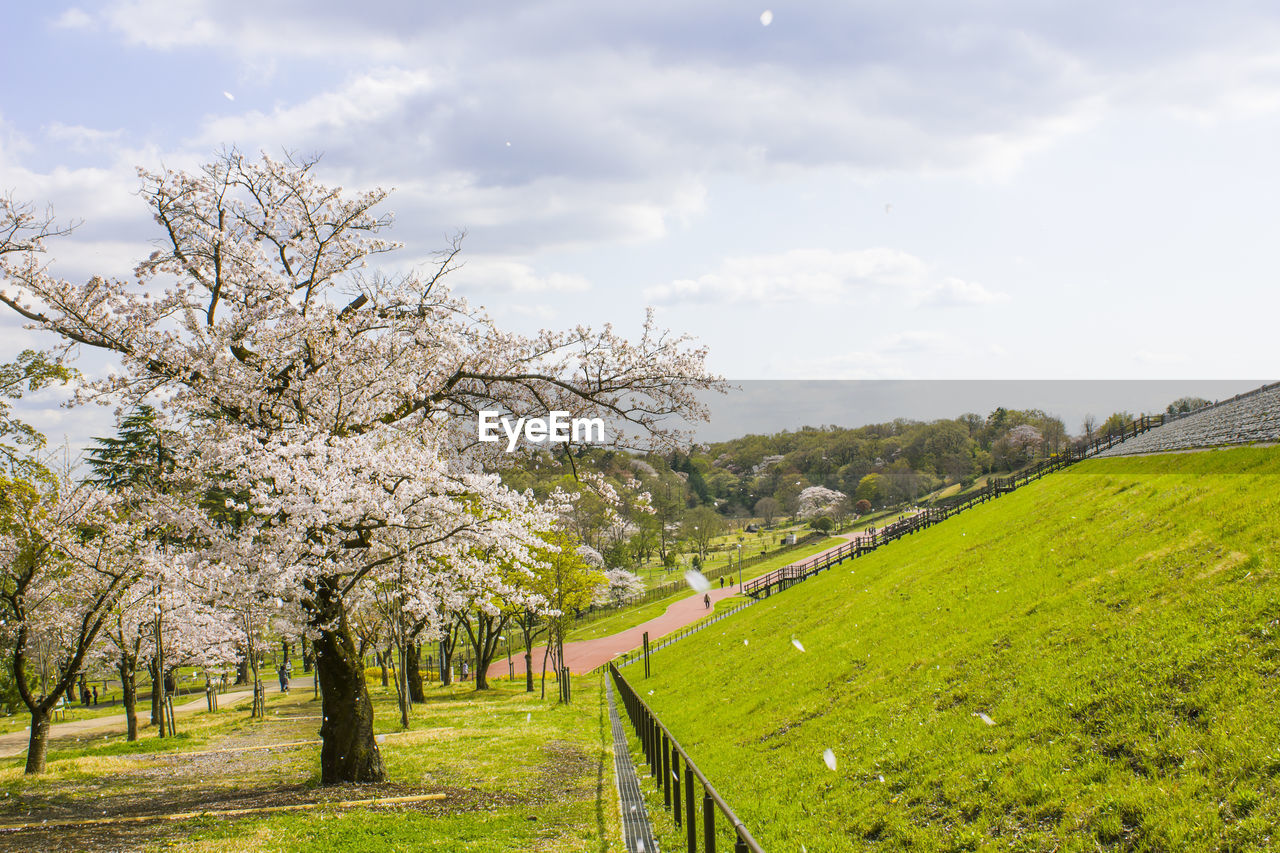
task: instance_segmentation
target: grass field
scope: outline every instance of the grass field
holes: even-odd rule
[[[393,694],[373,686],[377,731],[386,735],[381,750],[390,780],[382,786],[318,787],[318,745],[304,745],[275,750],[260,749],[263,745],[297,743],[317,739],[319,705],[308,690],[269,699],[268,720],[251,720],[244,710],[197,714],[179,719],[180,738],[147,738],[132,745],[114,737],[55,742],[49,752],[49,772],[39,777],[23,777],[21,759],[0,761],[0,825],[43,824],[27,830],[0,832],[0,849],[48,850],[307,851],[317,850],[600,851],[619,850],[620,829],[608,720],[596,677],[575,680],[575,702],[566,708],[501,682],[485,694],[461,686],[429,688],[429,701],[416,707],[411,730],[401,733]],[[334,801],[442,793],[443,799],[392,807],[339,807]],[[324,801],[320,809],[222,817],[212,813],[229,808],[273,807]],[[203,811],[211,813],[183,820],[84,824],[92,819]],[[79,827],[43,826],[75,821]]]
[[[924,850],[1260,850],[1273,848],[1280,819],[1280,585],[1276,518],[1280,518],[1280,449],[1247,449],[1084,462],[802,584],[653,656],[653,675],[641,690],[769,851]],[[834,772],[823,761],[826,748],[834,752]]]

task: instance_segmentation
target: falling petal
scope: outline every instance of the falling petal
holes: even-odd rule
[[[654,693],[654,689],[653,691],[652,689],[648,691],[648,695],[653,695]]]
[[[230,101],[234,101],[235,99],[234,95],[230,92],[224,91],[223,94],[226,99]]]
[[[746,639],[744,639],[744,646],[749,645],[749,641]]]
[[[710,589],[711,585],[709,581],[699,572],[693,569],[689,569],[684,573],[684,577],[688,585],[696,591],[704,592]]]
[[[794,635],[791,639],[793,646],[803,653],[806,650],[802,644]]]
[[[765,10],[760,17],[761,25],[768,27],[772,22],[773,18],[773,14],[771,10]]]
[[[531,720],[531,712],[526,714],[526,722],[530,722]]]
[[[995,721],[984,712],[975,712],[974,716],[979,717],[983,722],[989,726],[992,726],[996,725]]]
[[[878,780],[881,784],[885,782],[883,775],[878,775]]]
[[[823,759],[827,767],[832,771],[836,771],[836,758],[832,749],[828,748],[823,752]]]

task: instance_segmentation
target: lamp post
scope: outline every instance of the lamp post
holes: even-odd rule
[[[507,636],[500,635],[499,640],[505,640],[507,645],[508,658],[509,674],[509,680],[514,682],[514,666],[511,651],[511,642],[509,637]]]
[[[739,583],[739,593],[743,591],[742,571],[743,565],[742,549],[743,547],[743,537],[739,536],[737,545],[738,555]]]

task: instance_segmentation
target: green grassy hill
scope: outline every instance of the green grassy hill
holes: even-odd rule
[[[1244,448],[1226,451],[1085,462],[817,577],[655,655],[650,681],[635,667],[624,670],[768,851],[922,850],[1264,849],[1280,843],[1280,577],[1280,449]],[[829,747],[838,759],[834,773],[822,761]]]

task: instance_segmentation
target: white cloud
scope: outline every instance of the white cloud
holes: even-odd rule
[[[86,29],[92,26],[93,22],[93,18],[87,13],[77,7],[72,7],[67,9],[53,21],[53,26],[58,28],[71,29]]]
[[[780,349],[773,370],[779,377],[811,379],[897,379],[954,376],[962,375],[956,365],[956,357],[965,354],[966,347],[951,335],[928,330],[906,330],[889,334],[860,334],[850,339],[852,344],[850,348],[833,352],[827,346],[821,353],[810,350]]]
[[[77,125],[69,125],[56,121],[50,123],[45,129],[45,133],[51,140],[65,144],[73,150],[78,152],[99,151],[105,147],[118,145],[125,135],[121,129],[104,130]]]
[[[49,255],[52,260],[51,272],[60,277],[77,283],[96,275],[112,278],[128,278],[137,264],[149,255],[153,247],[145,241],[87,240],[73,236],[49,245]]]
[[[182,46],[206,45],[217,42],[228,35],[212,18],[213,11],[200,2],[187,2],[177,3],[170,0],[128,0],[112,4],[104,13],[105,20],[130,42],[157,49],[169,49]]]
[[[198,142],[211,146],[234,144],[247,150],[284,145],[292,149],[350,131],[371,136],[385,129],[385,124],[403,116],[410,99],[429,90],[431,86],[431,75],[423,70],[378,69],[354,77],[334,91],[320,93],[293,106],[278,107],[268,114],[256,110],[240,115],[214,118],[206,122],[197,136]]]
[[[816,249],[798,249],[774,254],[724,259],[719,269],[692,279],[682,279],[645,289],[645,297],[662,303],[689,302],[735,303],[742,302],[761,304],[792,302],[831,304],[876,302],[894,294],[906,296],[912,304],[960,305],[990,303],[1005,298],[978,284],[954,278],[936,278],[929,264],[908,253],[886,247],[851,251]]]
[[[370,15],[353,7],[345,16],[341,10],[326,10],[320,5],[306,9],[305,15],[286,4],[264,4],[250,0],[122,0],[108,4],[102,18],[129,43],[159,50],[195,47],[212,47],[249,57],[267,54],[333,58],[347,53],[389,59],[405,50],[404,33],[388,15]],[[420,24],[426,19],[417,9]],[[385,28],[380,31],[377,24],[380,20]]]
[[[450,274],[450,285],[461,292],[481,294],[495,293],[528,295],[532,294],[577,293],[590,289],[590,282],[582,276],[558,273],[539,274],[529,265],[515,261],[477,257],[465,259],[461,268]]]
[[[917,304],[926,305],[954,306],[967,305],[989,305],[1008,301],[1008,294],[991,291],[979,283],[966,281],[956,278],[949,277],[929,287],[919,294]]]

